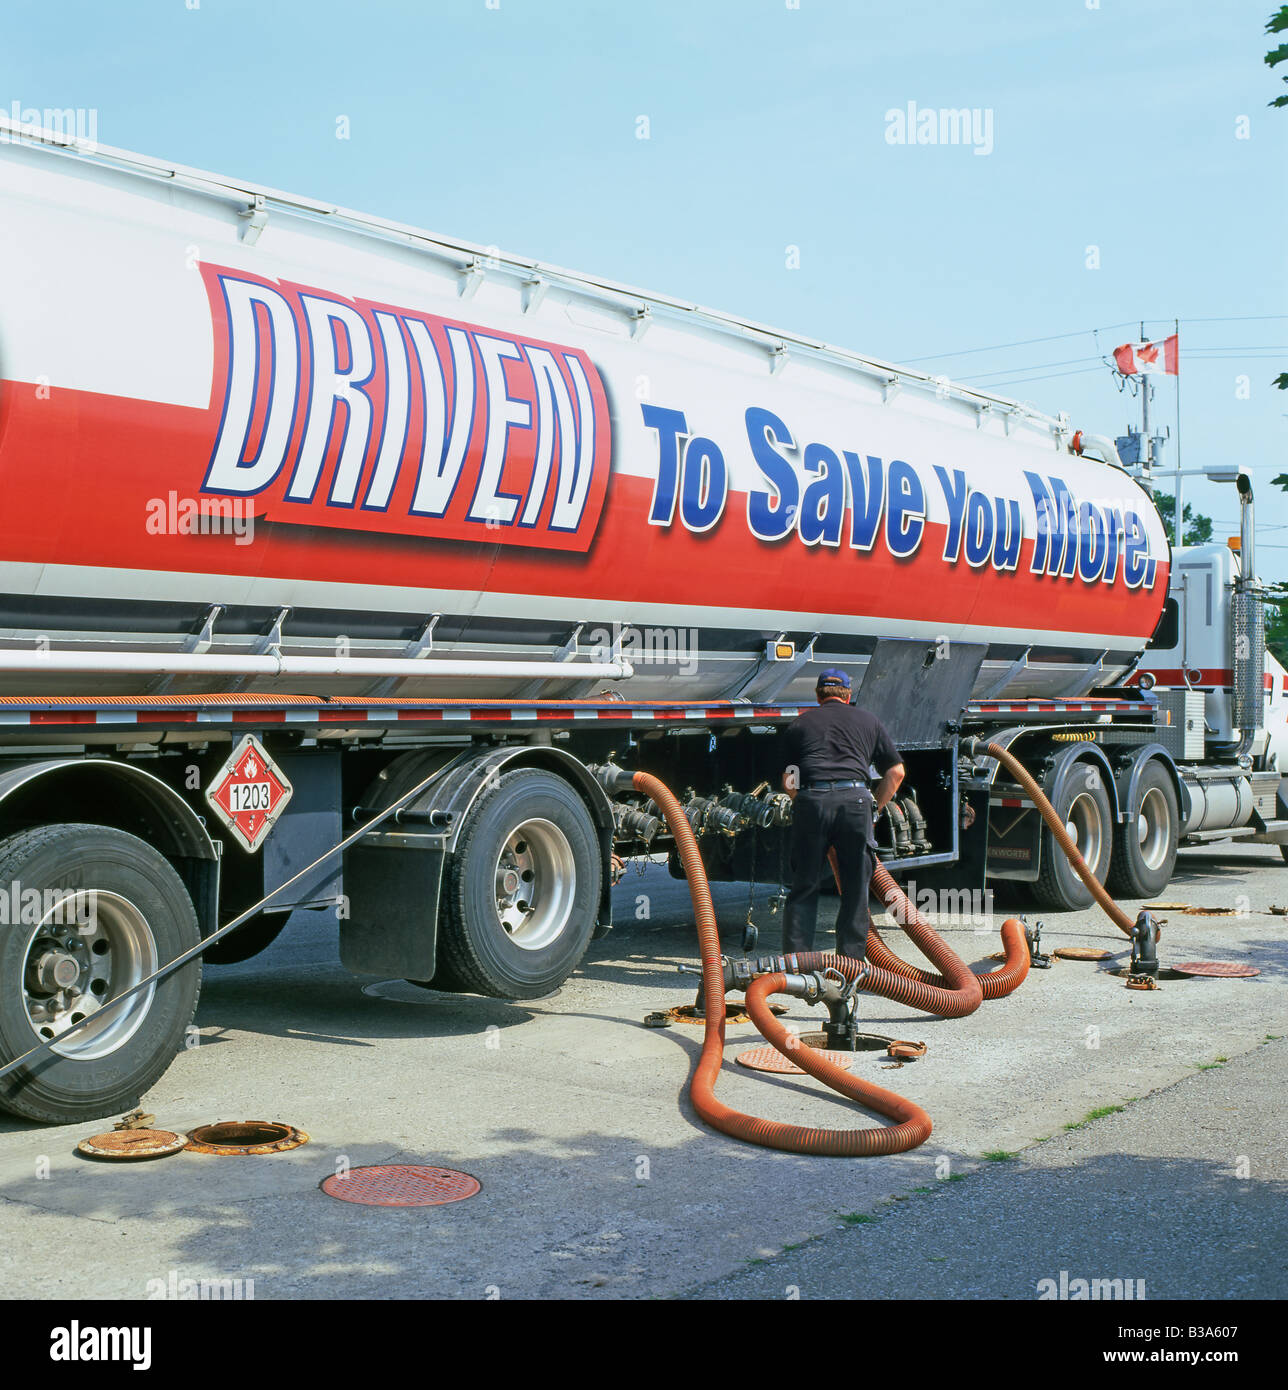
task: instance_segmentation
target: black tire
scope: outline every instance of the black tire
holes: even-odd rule
[[[1110,868],[1113,839],[1112,807],[1099,765],[1080,762],[1066,780],[1054,808],[1067,825],[1073,815],[1079,828],[1076,840],[1094,876],[1103,883]],[[1086,908],[1094,902],[1093,895],[1073,869],[1050,829],[1043,823],[1040,874],[1033,887],[1039,905],[1052,910],[1074,911]]]
[[[0,1065],[11,1062],[97,1004],[200,941],[193,903],[173,867],[145,842],[120,830],[87,824],[64,824],[24,831],[0,841],[0,893],[21,904],[33,888],[41,895],[17,922],[0,927]],[[169,1067],[193,1018],[200,990],[201,966],[198,959],[111,1010],[73,1036],[62,1051],[49,1051],[0,1080],[0,1108],[32,1120],[69,1124],[131,1110]],[[78,971],[75,982],[59,990],[52,981],[55,964],[60,972]]]
[[[587,807],[573,787],[557,775],[537,769],[521,769],[503,775],[470,809],[448,871],[440,911],[437,970],[431,986],[513,999],[530,999],[550,993],[569,977],[585,953],[597,920],[602,878],[600,843]],[[503,916],[498,892],[510,874],[516,878]]]
[[[1154,897],[1166,887],[1174,871],[1179,839],[1179,805],[1174,785],[1165,767],[1154,758],[1142,769],[1128,820],[1115,827],[1112,863],[1107,882],[1114,895],[1137,899]]]

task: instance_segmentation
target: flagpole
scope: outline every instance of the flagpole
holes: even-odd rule
[[[1152,473],[1153,454],[1149,420],[1149,408],[1152,386],[1149,373],[1140,373],[1142,404],[1142,455],[1146,474]],[[1178,454],[1178,471],[1176,476],[1174,502],[1174,522],[1173,529],[1174,543],[1178,548],[1183,542],[1183,496]],[[1140,327],[1140,340],[1143,344],[1147,341],[1142,320]]]
[[[1176,462],[1178,524],[1176,530],[1178,548],[1182,543],[1182,532],[1181,528],[1183,513],[1180,508],[1181,502],[1182,455],[1180,433],[1179,372],[1179,318],[1174,320],[1174,333],[1176,337],[1177,366],[1176,381],[1176,426],[1177,434],[1175,446]],[[1166,352],[1164,363],[1166,367]]]

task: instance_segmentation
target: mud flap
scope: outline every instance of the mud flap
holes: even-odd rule
[[[344,854],[345,899],[340,922],[340,958],[345,967],[354,974],[373,974],[417,980],[431,980],[436,968],[437,923],[445,852],[441,836],[373,832]]]

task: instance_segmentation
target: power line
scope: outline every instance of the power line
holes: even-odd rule
[[[1203,348],[1186,351],[1186,360],[1236,360],[1258,352],[1275,353],[1288,351],[1288,345],[1250,345],[1246,347],[1229,346],[1217,348]],[[1042,370],[1048,367],[1072,365],[1104,360],[1100,357],[1087,356],[1074,359],[1067,359],[1041,364],[1014,365],[1008,368],[959,377],[960,381],[981,381],[994,377],[1006,376],[1017,372]]]
[[[1022,377],[1007,381],[989,383],[987,389],[991,391],[1007,389],[1012,386],[1026,383],[1095,372],[1103,370],[1103,366],[1099,364],[1091,367],[1076,368],[1067,371],[1050,373],[1034,377]]]
[[[1026,366],[1015,366],[1005,369],[999,369],[989,372],[958,378],[963,381],[979,381],[989,377],[1004,376],[1020,371],[1037,370],[1042,370],[1048,367],[1075,365],[1094,361],[1099,362],[1099,357],[1086,356],[1075,359],[1069,359],[1041,364],[1033,364]]]
[[[936,354],[921,355],[902,359],[908,364],[981,353],[1068,339],[1140,324],[1142,320],[1135,319],[1074,332],[1001,344]],[[1240,322],[1288,321],[1288,315],[1260,315],[1256,316],[1235,316],[1187,319],[1178,321],[1181,324]],[[1166,323],[1166,319],[1144,319],[1145,323]]]
[[[944,353],[905,358],[907,364],[935,360],[942,358],[977,354],[982,352],[999,351],[1007,348],[1031,345],[1078,337],[1127,326],[1139,320],[1133,320],[1098,328],[1091,328],[1075,332],[1003,344]]]

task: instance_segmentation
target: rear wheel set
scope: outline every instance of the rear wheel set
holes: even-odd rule
[[[550,993],[567,979],[584,955],[597,921],[602,881],[601,853],[597,832],[584,801],[565,779],[540,769],[520,769],[503,775],[471,807],[446,875],[439,919],[438,962],[433,987],[516,999],[533,998]]]
[[[1052,800],[1052,806],[1094,877],[1103,884],[1110,868],[1114,835],[1112,806],[1099,766],[1080,763]],[[1094,896],[1073,868],[1053,831],[1044,823],[1041,834],[1040,871],[1035,885],[1035,895],[1043,906],[1051,909],[1073,911],[1088,907],[1095,901]]]
[[[1129,898],[1151,898],[1165,888],[1174,871],[1179,841],[1179,808],[1176,790],[1170,775],[1160,761],[1152,760],[1141,769],[1127,819],[1116,827],[1108,885],[1115,894]]]

